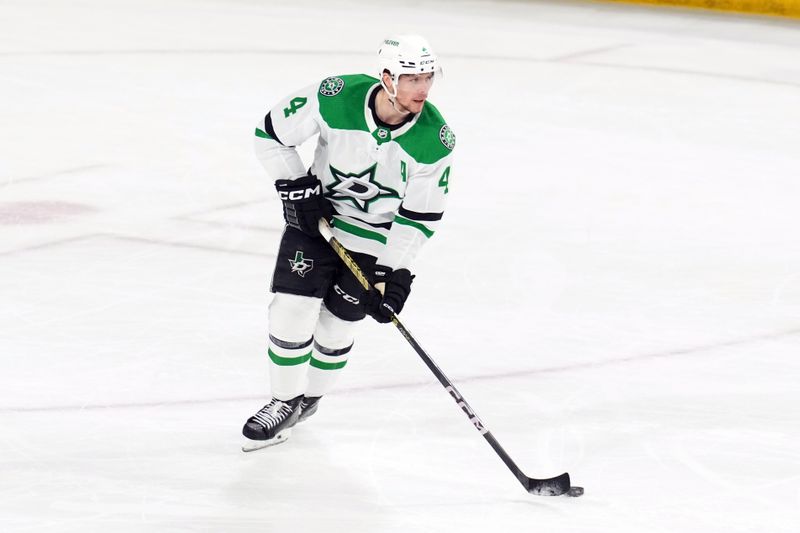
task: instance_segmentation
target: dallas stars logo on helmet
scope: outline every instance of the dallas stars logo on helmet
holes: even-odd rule
[[[337,95],[343,89],[344,85],[344,79],[337,77],[329,77],[324,80],[321,84],[319,90],[320,94],[329,97]]]

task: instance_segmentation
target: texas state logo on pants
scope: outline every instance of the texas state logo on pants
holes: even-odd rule
[[[304,256],[304,252],[300,251],[296,251],[294,259],[288,259],[291,267],[291,272],[297,274],[301,277],[305,277],[305,274],[313,270],[314,260],[310,259],[306,259]]]

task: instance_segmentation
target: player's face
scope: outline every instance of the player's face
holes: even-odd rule
[[[412,113],[419,113],[422,109],[434,80],[434,74],[431,73],[413,75],[409,74],[400,75],[397,84],[397,93],[396,102],[408,111]]]

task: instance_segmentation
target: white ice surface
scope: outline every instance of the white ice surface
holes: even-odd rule
[[[204,0],[20,1],[0,2],[0,531],[119,532],[139,531],[394,532],[797,532],[800,524],[800,24],[780,20],[594,4],[410,2]],[[526,494],[393,327],[365,322],[341,384],[285,445],[246,455],[239,451],[241,425],[268,397],[266,341],[269,278],[282,223],[278,201],[251,151],[252,127],[277,98],[330,74],[370,71],[379,39],[399,30],[426,34],[444,59],[446,76],[431,94],[459,137],[446,222],[418,259],[415,289],[403,319],[526,473],[546,477],[568,470],[587,493],[580,499],[534,497]]]

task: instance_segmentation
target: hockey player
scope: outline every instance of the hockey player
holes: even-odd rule
[[[365,75],[336,75],[291,94],[277,104],[255,128],[256,155],[275,184],[282,203],[286,227],[280,243],[271,289],[275,294],[269,308],[269,357],[272,400],[247,421],[242,431],[247,440],[243,449],[249,451],[285,441],[294,425],[312,415],[344,367],[353,345],[356,324],[368,314],[380,323],[389,322],[393,313],[401,313],[414,277],[410,271],[413,260],[422,245],[433,235],[442,217],[448,189],[455,135],[427,98],[435,78],[441,71],[438,58],[424,38],[413,35],[403,35],[384,40],[378,52],[378,79]],[[337,237],[380,291],[365,291],[318,232],[318,220],[328,219]],[[319,135],[311,169],[306,170],[294,147],[315,136]]]

